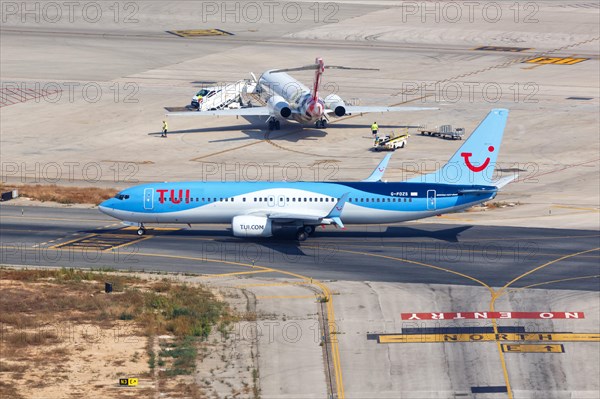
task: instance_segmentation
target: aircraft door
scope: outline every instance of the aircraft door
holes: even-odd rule
[[[436,208],[436,190],[428,190],[427,193],[427,210],[435,210]]]
[[[153,196],[154,190],[151,188],[147,188],[145,189],[144,190],[144,209],[147,210],[152,210],[153,208]]]
[[[275,205],[275,197],[273,196],[269,196],[268,199],[268,206],[270,207],[274,207]]]
[[[285,206],[286,200],[285,196],[281,195],[279,195],[277,200],[277,204],[279,207],[283,207]]]

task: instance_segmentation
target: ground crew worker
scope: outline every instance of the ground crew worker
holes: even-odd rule
[[[166,120],[163,120],[162,132],[161,137],[167,137],[168,127]]]
[[[371,125],[371,129],[373,136],[376,136],[378,132],[378,126],[376,122],[375,122]]]

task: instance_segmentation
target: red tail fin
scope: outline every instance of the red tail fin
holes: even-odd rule
[[[318,92],[320,84],[321,75],[323,74],[325,68],[324,64],[323,59],[318,57],[315,61],[317,68],[315,73],[315,77],[312,94],[312,100],[315,102],[319,101],[318,100]]]

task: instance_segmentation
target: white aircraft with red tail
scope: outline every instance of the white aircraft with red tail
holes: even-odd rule
[[[242,107],[230,109],[217,109],[195,112],[170,112],[167,116],[268,116],[269,130],[278,130],[282,120],[291,120],[304,124],[314,124],[318,128],[326,128],[330,117],[342,117],[348,115],[360,113],[404,112],[428,110],[435,110],[439,108],[423,107],[359,106],[346,104],[342,98],[336,94],[330,94],[323,99],[319,95],[321,79],[325,69],[362,70],[378,70],[370,68],[357,68],[325,65],[322,58],[316,58],[314,64],[301,67],[269,70],[263,73],[258,80],[252,73],[253,80],[241,93]],[[291,76],[286,72],[300,71],[315,70],[315,75],[312,90]],[[262,105],[258,106],[247,106],[252,103],[252,99],[256,100]]]

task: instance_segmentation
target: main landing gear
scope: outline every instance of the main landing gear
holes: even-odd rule
[[[319,129],[323,129],[327,128],[327,120],[325,119],[320,119],[322,120],[317,120],[315,123],[316,128]]]
[[[281,125],[279,120],[272,119],[268,121],[268,129],[271,130],[280,130],[280,127]]]
[[[137,229],[137,234],[138,236],[142,236],[146,234],[146,229],[143,224],[140,224],[138,231]]]
[[[308,237],[313,235],[315,231],[315,226],[308,225],[306,226],[300,227],[297,231],[296,235],[296,239],[300,242],[305,241]]]

